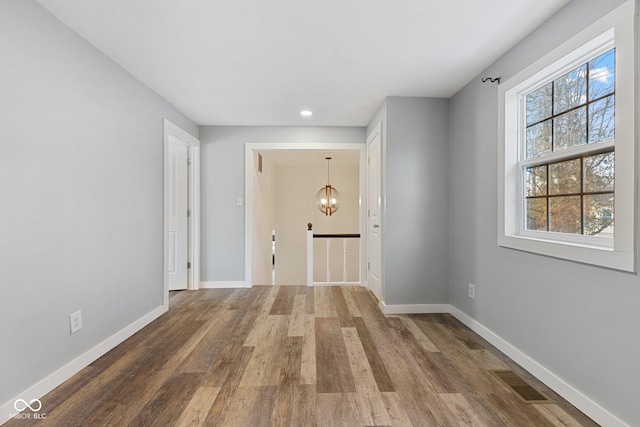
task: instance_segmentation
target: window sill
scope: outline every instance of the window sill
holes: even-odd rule
[[[556,241],[529,236],[519,235],[505,235],[499,236],[498,241],[499,246],[577,262],[592,265],[628,272],[635,272],[635,257],[633,253],[618,251],[613,248],[608,247],[594,246],[581,243]]]

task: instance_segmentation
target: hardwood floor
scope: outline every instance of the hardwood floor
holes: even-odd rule
[[[447,313],[432,315],[383,316],[367,289],[356,287],[335,287],[277,286],[246,289],[187,291],[171,294],[170,311],[41,399],[46,420],[10,420],[6,427],[33,425],[54,426],[428,426],[591,426],[596,424]],[[511,370],[552,401],[546,404],[526,404],[490,370]]]

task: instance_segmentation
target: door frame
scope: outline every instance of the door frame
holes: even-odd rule
[[[191,264],[188,274],[188,290],[198,290],[200,283],[200,141],[196,138],[164,117],[163,122],[163,183],[163,228],[164,232],[163,239],[164,250],[163,255],[163,275],[164,297],[163,304],[168,310],[169,296],[169,277],[168,272],[169,266],[168,227],[168,218],[169,208],[168,203],[169,173],[169,138],[172,137],[185,144],[188,148],[188,158],[190,162],[188,169],[188,209],[191,214],[188,218],[188,260]]]
[[[379,250],[380,274],[379,280],[380,282],[380,295],[375,295],[378,299],[379,303],[382,308],[386,299],[385,284],[384,250],[385,210],[386,205],[385,186],[385,145],[383,129],[383,123],[381,120],[367,136],[366,148],[367,154],[367,169],[366,173],[367,181],[367,197],[369,193],[369,164],[370,160],[369,141],[375,134],[379,134],[380,138],[380,152],[378,177],[379,181],[379,190],[380,202],[378,216],[379,214],[379,234],[380,246]],[[368,238],[370,222],[369,214],[366,218],[366,233]],[[366,262],[369,263],[369,241],[367,241],[367,257]],[[371,290],[368,283],[368,269],[366,270],[367,280],[367,288]],[[367,209],[370,207],[367,204]]]
[[[253,197],[252,180],[254,152],[281,150],[358,150],[360,154],[359,169],[360,205],[359,219],[360,247],[359,268],[360,284],[366,287],[366,253],[367,247],[366,240],[367,173],[366,168],[367,146],[366,141],[361,143],[245,143],[245,203],[245,287],[252,288],[252,256],[253,234],[253,210],[252,201]]]

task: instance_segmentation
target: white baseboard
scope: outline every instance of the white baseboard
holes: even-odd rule
[[[485,339],[565,399],[600,425],[614,427],[631,427],[607,410],[540,364],[486,327],[455,307],[450,305],[450,313],[472,330]]]
[[[51,391],[109,351],[118,345],[166,312],[168,308],[163,305],[155,309],[136,321],[132,323],[67,364],[18,395],[13,399],[0,405],[0,425],[11,419],[13,415],[17,413],[14,407],[15,400],[22,399],[28,402],[34,399],[39,399]],[[42,408],[39,414],[46,414],[47,410],[46,402],[42,402]]]
[[[420,304],[398,305],[388,305],[381,301],[380,306],[384,314],[422,314],[445,313],[449,313],[450,304]]]
[[[313,286],[362,286],[360,282],[315,282],[314,281]]]
[[[208,281],[204,282],[200,281],[199,289],[213,289],[236,288],[248,288],[247,284],[243,281]]]
[[[386,314],[435,313],[450,313],[464,324],[489,342],[592,419],[603,426],[620,427],[630,427],[630,426],[524,353],[486,327],[455,307],[448,304],[429,304],[387,305],[381,302],[382,311]],[[167,307],[160,306],[78,357],[47,377],[43,379],[14,398],[0,406],[0,424],[10,420],[13,414],[17,412],[14,407],[14,402],[18,399],[29,401],[33,399],[39,399],[100,357],[118,345],[167,311]],[[223,288],[246,288],[245,282],[228,282],[201,282],[200,289]],[[46,413],[46,402],[43,402],[43,408],[42,412]]]

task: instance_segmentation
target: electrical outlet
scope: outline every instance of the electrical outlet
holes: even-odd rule
[[[82,319],[81,310],[79,310],[69,315],[70,321],[70,330],[71,334],[73,334],[77,332],[81,329],[82,329]]]
[[[468,288],[468,297],[472,299],[475,299],[476,293],[476,285],[472,283],[469,283]]]

